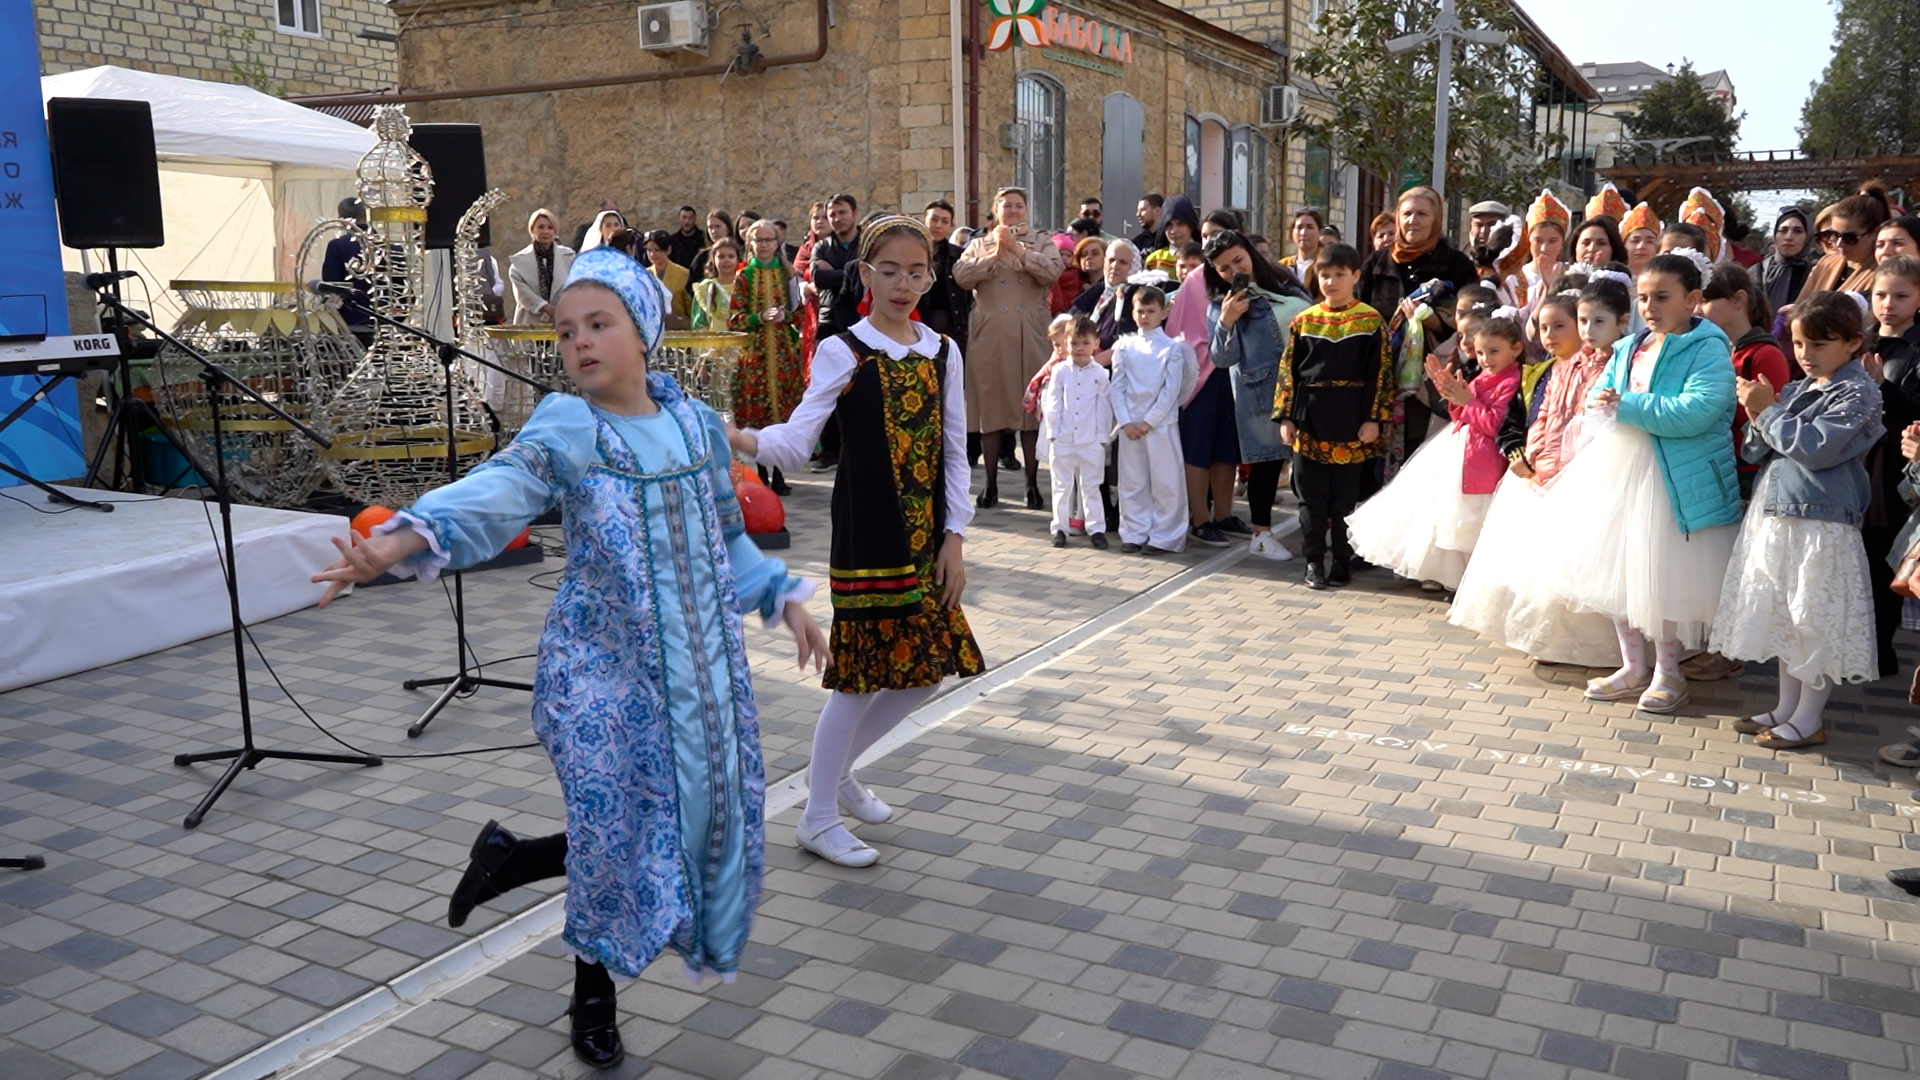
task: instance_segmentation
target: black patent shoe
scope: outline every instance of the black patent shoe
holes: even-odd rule
[[[1890,882],[1912,895],[1920,896],[1920,868],[1900,868],[1888,872],[1887,876]]]
[[[997,487],[989,486],[980,493],[976,500],[976,507],[982,509],[995,507],[998,503]]]
[[[513,852],[517,839],[495,821],[489,819],[471,848],[469,865],[453,892],[449,903],[448,924],[456,928],[463,926],[475,905],[500,896],[505,890],[495,887],[494,878]]]
[[[1045,509],[1045,500],[1037,487],[1029,487],[1026,492],[1025,500],[1027,509]]]
[[[1327,584],[1333,587],[1344,587],[1351,584],[1352,577],[1350,564],[1348,560],[1335,558],[1327,578]]]
[[[573,1000],[569,1009],[571,1020],[571,1045],[580,1060],[596,1070],[610,1069],[620,1064],[625,1058],[624,1046],[617,1027],[617,997],[610,995]]]

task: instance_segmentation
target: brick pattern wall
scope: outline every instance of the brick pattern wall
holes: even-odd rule
[[[1312,0],[1165,0],[1170,3],[1226,29],[1295,55],[1311,43],[1315,34],[1311,24]],[[1306,202],[1306,142],[1300,135],[1278,130],[1269,155],[1269,171],[1276,174],[1280,200],[1269,216],[1276,255],[1292,252],[1292,246],[1283,238],[1291,224],[1290,211]],[[1333,222],[1345,222],[1348,213],[1338,173],[1329,176],[1329,195],[1325,209]],[[1307,96],[1302,104],[1310,115],[1327,107]],[[1362,223],[1346,229],[1348,236]]]
[[[395,18],[382,0],[319,0],[321,35],[314,37],[279,31],[275,0],[138,0],[36,0],[35,11],[44,75],[107,64],[219,82],[248,82],[253,71],[263,75],[272,93],[300,94],[377,89],[392,86],[397,76],[396,49],[393,43],[363,40],[356,35],[363,30],[395,33]]]

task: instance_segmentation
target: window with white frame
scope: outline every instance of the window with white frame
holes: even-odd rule
[[[1036,229],[1053,230],[1064,226],[1064,87],[1052,77],[1037,71],[1021,73],[1016,82],[1016,117],[1024,136],[1016,150],[1015,183],[1028,191],[1030,224]]]
[[[277,25],[281,31],[317,37],[321,35],[319,0],[277,0]]]

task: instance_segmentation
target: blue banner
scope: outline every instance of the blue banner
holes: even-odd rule
[[[40,65],[32,0],[0,0],[0,342],[69,333],[51,164],[39,79]],[[84,469],[75,387],[68,381],[0,434],[0,460],[40,479],[63,479],[78,476]],[[0,417],[34,394],[43,379],[23,376],[0,378]],[[0,473],[0,486],[16,482]]]

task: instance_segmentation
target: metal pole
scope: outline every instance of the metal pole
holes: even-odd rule
[[[1454,11],[1453,0],[1443,0],[1437,26],[1436,50],[1437,54],[1436,109],[1431,178],[1431,185],[1443,198],[1446,194],[1446,174],[1452,58]],[[1445,222],[1436,223],[1436,228],[1443,227]]]

